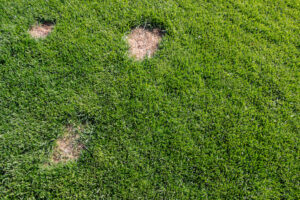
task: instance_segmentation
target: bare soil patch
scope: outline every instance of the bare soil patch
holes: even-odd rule
[[[38,39],[41,38],[45,38],[50,34],[54,27],[54,24],[50,23],[45,23],[41,24],[37,24],[31,27],[31,29],[29,31],[30,35],[34,38]]]
[[[81,150],[85,147],[82,143],[79,142],[80,135],[77,133],[82,131],[82,127],[81,126],[75,127],[71,125],[68,125],[65,129],[65,133],[62,137],[57,140],[55,148],[51,159],[53,163],[57,164],[57,163],[70,161],[72,160],[76,160],[80,155]]]
[[[132,30],[132,32],[128,35],[127,39],[130,47],[129,51],[130,55],[131,56],[138,60],[142,60],[146,57],[151,58],[157,50],[160,42],[162,38],[162,33],[160,29],[147,30],[147,29],[140,28],[136,28]]]

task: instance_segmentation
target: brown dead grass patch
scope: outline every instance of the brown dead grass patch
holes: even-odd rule
[[[162,33],[160,29],[147,30],[147,29],[140,28],[136,28],[132,30],[132,32],[128,35],[127,39],[130,47],[129,51],[130,55],[131,56],[138,60],[142,60],[146,57],[151,58],[157,50],[160,42],[162,38]]]
[[[76,160],[80,155],[81,150],[84,148],[84,145],[79,142],[79,140],[80,136],[78,132],[81,132],[83,127],[81,126],[75,127],[71,125],[68,125],[65,129],[65,133],[62,137],[57,140],[56,145],[51,158],[52,162],[56,164],[58,163],[65,162],[73,160]]]
[[[48,36],[53,29],[54,27],[55,26],[51,23],[44,23],[42,24],[37,24],[31,27],[30,31],[29,29],[29,34],[34,38],[38,39],[40,38],[44,38]]]

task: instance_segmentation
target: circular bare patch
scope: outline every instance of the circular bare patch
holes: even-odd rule
[[[44,38],[48,36],[52,30],[54,26],[53,24],[49,23],[45,23],[43,24],[37,24],[31,27],[30,31],[29,29],[29,34],[34,38],[38,39],[40,38]]]
[[[79,133],[76,132],[81,131],[82,131],[83,127],[81,126],[80,126],[76,128],[70,125],[66,127],[64,135],[56,141],[56,145],[51,159],[53,163],[68,162],[66,161],[76,160],[79,156],[81,151],[84,147],[85,146],[78,141],[80,137]]]
[[[127,39],[130,47],[129,51],[130,55],[131,56],[138,60],[142,60],[143,59],[147,56],[149,58],[151,58],[154,54],[158,48],[159,42],[160,42],[162,38],[162,34],[160,30],[158,29],[149,30],[141,28],[137,28],[132,30],[132,32],[128,35]]]

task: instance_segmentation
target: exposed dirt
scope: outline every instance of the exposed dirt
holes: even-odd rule
[[[34,38],[38,39],[41,38],[45,38],[50,34],[54,27],[54,25],[50,23],[46,23],[42,24],[37,24],[31,27],[31,29],[29,31],[30,35]]]
[[[137,28],[132,30],[132,32],[128,35],[127,39],[130,47],[129,51],[130,55],[131,56],[138,60],[142,60],[146,57],[151,58],[157,50],[160,42],[162,38],[162,32],[158,29],[149,30],[141,28]]]
[[[84,148],[84,145],[79,142],[80,135],[78,134],[76,130],[80,131],[81,127],[77,127],[77,129],[70,125],[65,128],[65,133],[62,137],[57,140],[56,145],[56,146],[53,152],[52,159],[51,159],[53,163],[68,162],[66,161],[76,160],[80,155],[81,150]]]

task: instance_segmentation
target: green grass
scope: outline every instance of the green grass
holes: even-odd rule
[[[87,1],[69,0],[0,0],[0,199],[246,199],[300,199],[299,109],[300,3],[296,0],[260,0],[252,1],[230,0],[91,0]],[[86,147],[78,161],[44,168],[44,163],[48,162],[56,140],[63,135],[64,126],[70,123],[77,124],[86,123],[90,126],[83,136]],[[128,57],[128,46],[124,38],[135,26],[148,26],[159,27],[166,31],[159,50],[154,58],[138,62]],[[55,22],[54,31],[44,40],[33,40],[28,33],[29,26],[42,21]]]

